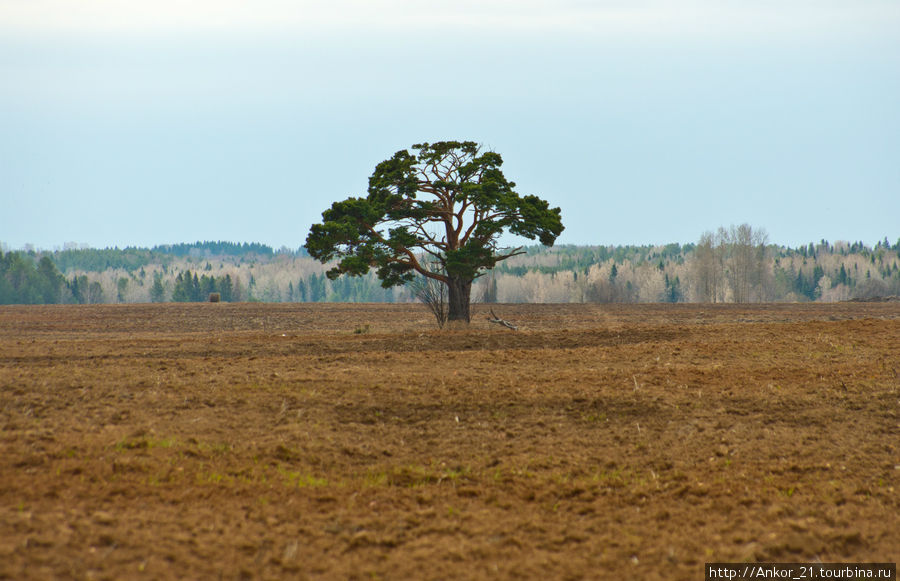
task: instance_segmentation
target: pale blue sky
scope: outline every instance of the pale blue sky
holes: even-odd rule
[[[49,249],[74,241],[100,247],[220,240],[298,247],[332,201],[362,194],[375,164],[414,143],[447,139],[476,140],[504,155],[506,174],[523,194],[536,194],[561,207],[566,228],[559,244],[648,244],[696,241],[703,231],[745,222],[767,230],[772,242],[794,246],[821,239],[873,242],[900,237],[900,3],[896,0],[495,0],[439,2],[416,0],[242,1],[0,0],[0,241],[13,250],[29,243]]]

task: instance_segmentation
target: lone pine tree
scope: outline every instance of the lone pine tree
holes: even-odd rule
[[[446,285],[448,292],[449,321],[468,321],[471,289],[474,280],[503,260],[523,253],[522,247],[506,248],[498,246],[499,236],[506,231],[551,246],[563,230],[559,208],[550,208],[548,202],[532,195],[521,196],[514,191],[515,183],[507,180],[501,170],[502,158],[495,152],[485,151],[475,142],[445,141],[412,145],[413,153],[405,149],[377,165],[369,181],[367,196],[336,202],[322,214],[323,222],[312,226],[305,245],[310,255],[324,263],[336,260],[337,264],[326,273],[332,281],[342,274],[361,277],[374,267],[385,288],[410,282],[419,275]]]

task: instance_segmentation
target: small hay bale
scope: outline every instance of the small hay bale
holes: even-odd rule
[[[210,303],[216,303],[220,302],[221,296],[220,298],[220,293],[216,292],[214,292],[209,294],[209,299],[208,299]]]

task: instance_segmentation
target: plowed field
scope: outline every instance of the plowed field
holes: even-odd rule
[[[518,332],[487,323],[482,304],[469,328],[438,330],[421,305],[286,305],[238,304],[0,307],[0,579],[702,579],[705,561],[898,561],[900,543],[900,303],[847,303],[829,305],[496,305],[496,314],[519,325]]]

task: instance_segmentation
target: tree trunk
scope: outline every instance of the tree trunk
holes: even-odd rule
[[[472,284],[472,280],[451,277],[448,286],[449,295],[448,299],[449,305],[448,321],[464,321],[468,323],[470,320],[470,296]]]

